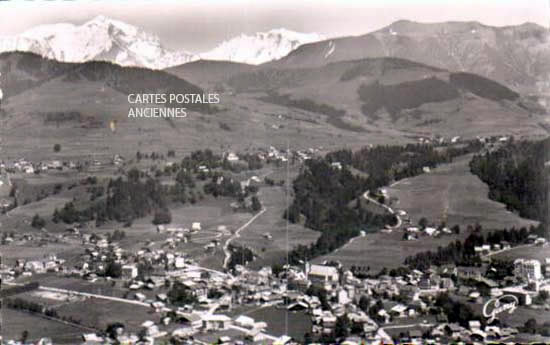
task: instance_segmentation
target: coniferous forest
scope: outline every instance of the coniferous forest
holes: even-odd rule
[[[550,171],[549,167],[546,163],[550,161],[550,140],[540,141],[511,141],[495,150],[474,156],[470,164],[471,171],[489,186],[489,197],[494,200],[505,204],[510,210],[518,212],[520,216],[548,224],[549,209],[548,198],[549,189],[548,179]]]

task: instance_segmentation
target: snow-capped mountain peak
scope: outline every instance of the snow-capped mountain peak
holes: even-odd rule
[[[212,50],[208,52],[201,54],[201,58],[212,60],[222,60],[252,64],[259,64],[282,58],[301,45],[318,41],[323,40],[325,36],[315,33],[301,33],[282,28],[278,28],[265,32],[258,32],[252,35],[242,34],[222,43]]]
[[[45,24],[30,29],[16,36],[8,37],[0,37],[0,52],[20,51],[31,52],[52,59],[63,62],[109,61],[124,66],[135,66],[156,69],[163,69],[200,59],[221,60],[254,64],[258,64],[282,58],[301,45],[323,40],[324,36],[314,33],[302,33],[282,28],[251,34],[242,34],[220,44],[214,49],[199,56],[182,50],[172,51],[163,47],[159,37],[130,24],[100,15],[80,25],[69,23]]]
[[[197,60],[199,56],[183,51],[169,51],[163,47],[158,37],[129,24],[103,16],[98,16],[80,25],[66,23],[42,25],[32,28],[17,36],[13,37],[0,38],[0,52],[9,51],[29,51],[45,57],[65,62],[82,62],[94,60],[110,61],[125,66],[137,66],[155,69],[160,69]]]

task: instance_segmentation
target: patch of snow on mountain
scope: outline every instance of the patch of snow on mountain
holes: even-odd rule
[[[209,60],[221,60],[253,64],[255,65],[279,59],[285,56],[293,50],[304,44],[320,41],[324,39],[322,35],[314,33],[300,33],[285,29],[274,29],[267,32],[259,32],[253,35],[242,34],[236,37],[224,42],[209,52],[201,54],[201,58]]]

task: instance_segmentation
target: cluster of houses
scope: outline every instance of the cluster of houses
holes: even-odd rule
[[[94,158],[82,161],[66,160],[55,159],[43,161],[30,161],[24,158],[20,158],[12,161],[0,161],[0,171],[5,171],[11,173],[18,173],[33,174],[41,172],[54,171],[59,171],[80,169],[84,166],[99,167],[108,164],[119,166],[123,165],[126,161],[124,157],[116,153],[112,158],[101,161]]]
[[[49,256],[39,260],[19,260],[11,267],[1,267],[2,278],[45,273],[78,275],[92,283],[100,279],[109,264],[116,263],[121,266],[119,278],[112,280],[129,292],[125,298],[153,309],[156,321],[144,320],[140,333],[121,331],[118,340],[124,344],[149,344],[160,338],[174,338],[183,341],[219,336],[218,342],[227,344],[248,343],[291,344],[292,337],[278,337],[270,335],[270,325],[262,320],[230,311],[240,308],[280,308],[292,313],[306,313],[311,319],[311,333],[317,338],[335,333],[339,319],[346,315],[353,329],[360,332],[360,338],[356,335],[348,337],[346,344],[408,342],[419,343],[457,341],[500,341],[514,338],[518,332],[516,328],[503,325],[485,325],[480,318],[472,319],[466,325],[448,321],[448,316],[439,312],[433,313],[437,296],[446,293],[473,304],[483,305],[488,299],[506,295],[516,296],[521,307],[529,307],[540,291],[550,291],[550,286],[544,272],[550,272],[550,257],[543,262],[530,259],[518,259],[514,261],[513,275],[497,283],[486,277],[490,267],[486,262],[480,267],[466,267],[450,265],[429,268],[423,271],[409,270],[388,275],[364,276],[354,274],[335,265],[322,265],[306,263],[304,267],[287,267],[276,275],[269,266],[256,271],[237,265],[232,273],[212,271],[196,266],[190,258],[171,247],[146,246],[134,252],[125,251],[108,236],[83,234],[76,228],[70,228],[63,237],[82,241],[84,254],[76,266],[54,256]],[[194,305],[174,306],[169,297],[169,291],[176,283],[182,286],[197,300]],[[201,230],[201,223],[192,223],[190,229],[164,226],[157,227],[157,231],[177,239],[177,234]],[[103,344],[108,342],[104,335],[91,333],[83,336],[85,345]],[[507,248],[508,243],[501,243],[497,246],[478,246],[475,250],[481,255]],[[401,323],[417,325],[397,335],[391,332],[392,327]],[[487,286],[486,291],[480,290],[479,285]]]
[[[434,135],[430,136],[424,136],[417,139],[419,143],[424,144],[439,144],[439,145],[448,143],[452,144],[456,144],[462,142],[463,138],[458,135],[450,137],[446,137],[439,135]],[[510,136],[502,135],[492,136],[487,137],[483,136],[477,136],[475,139],[482,143],[504,143],[510,141]]]
[[[418,240],[420,235],[422,234],[427,236],[434,237],[438,236],[442,234],[452,234],[452,231],[448,227],[444,227],[438,228],[431,226],[427,226],[422,228],[415,226],[409,226],[405,228],[404,239],[409,240]]]
[[[14,173],[17,172],[21,173],[32,174],[43,171],[54,170],[77,169],[80,163],[72,161],[67,161],[55,160],[35,162],[28,161],[23,158],[9,162],[4,161],[0,162],[0,170],[3,170]]]
[[[19,259],[15,261],[14,265],[10,267],[2,267],[0,270],[0,274],[4,280],[8,282],[12,280],[17,276],[31,276],[34,274],[40,274],[48,272],[58,272],[63,269],[65,263],[65,259],[58,258],[54,255],[50,255],[45,258],[38,260],[23,260]]]
[[[286,266],[276,275],[269,266],[256,271],[237,265],[232,273],[207,270],[197,266],[186,256],[175,251],[144,248],[134,253],[124,251],[115,243],[100,235],[85,239],[85,252],[81,265],[67,269],[67,263],[54,257],[39,261],[18,262],[16,266],[22,270],[38,273],[48,270],[69,273],[79,272],[83,278],[93,281],[112,261],[121,264],[120,285],[128,289],[127,299],[153,308],[156,321],[146,320],[142,323],[139,332],[118,330],[117,339],[122,344],[153,344],[156,339],[172,338],[182,342],[217,337],[217,342],[227,344],[248,343],[291,344],[294,340],[290,336],[277,337],[269,334],[270,324],[247,315],[231,312],[235,308],[270,308],[285,309],[289,312],[310,315],[312,326],[311,333],[317,337],[329,336],[334,333],[340,318],[346,316],[350,323],[349,327],[359,333],[346,339],[347,345],[403,342],[422,343],[438,343],[450,341],[497,341],[512,338],[518,333],[518,329],[502,325],[485,325],[478,319],[468,320],[467,324],[448,321],[448,315],[437,312],[436,299],[443,292],[472,303],[482,304],[490,298],[511,294],[517,297],[521,306],[528,306],[537,292],[543,289],[550,290],[543,274],[543,266],[539,261],[519,259],[514,262],[514,282],[522,283],[504,287],[486,277],[487,267],[458,267],[451,265],[430,268],[424,271],[408,270],[391,275],[358,276],[335,265],[322,265],[306,263],[304,267]],[[169,292],[177,283],[197,300],[194,304],[176,306],[170,301]],[[83,334],[84,345],[109,343],[104,335],[93,333]],[[391,332],[392,326],[403,324],[418,325],[398,334]],[[489,293],[484,295],[477,286],[482,283],[489,288]],[[158,231],[180,233],[176,230],[162,228]],[[140,272],[141,267],[149,267],[146,272]],[[550,265],[550,257],[544,264]]]

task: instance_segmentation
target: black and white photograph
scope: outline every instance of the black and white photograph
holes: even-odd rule
[[[0,345],[247,345],[550,344],[550,0],[264,0],[0,0]]]

